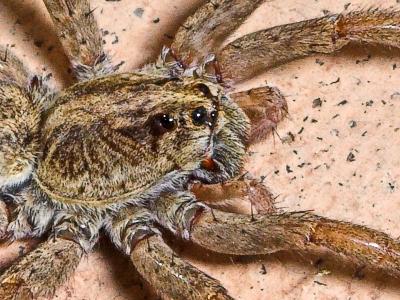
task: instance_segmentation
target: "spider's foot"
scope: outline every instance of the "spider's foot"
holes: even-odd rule
[[[125,253],[130,256],[133,248],[142,240],[156,234],[161,234],[154,226],[153,215],[146,209],[138,207],[130,207],[119,213],[119,215],[106,225],[107,230],[113,243]]]
[[[207,207],[196,199],[193,194],[186,192],[180,192],[173,194],[169,194],[155,202],[156,210],[163,210],[165,213],[157,215],[158,222],[170,230],[177,235],[178,235],[185,239],[189,239],[190,237],[191,225],[196,218],[203,210],[207,209]]]
[[[73,241],[80,245],[81,247],[86,253],[89,252],[98,240],[99,232],[102,222],[101,216],[85,216],[78,214],[71,214],[64,212],[60,212],[54,217],[53,232],[52,234],[54,238],[60,238]]]
[[[24,214],[19,213],[15,220],[9,223],[7,227],[6,236],[11,240],[17,240],[33,236],[33,229],[31,225],[28,220],[28,217]]]

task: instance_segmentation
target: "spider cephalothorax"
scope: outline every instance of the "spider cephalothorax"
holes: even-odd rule
[[[175,299],[232,299],[219,282],[177,257],[162,239],[162,234],[169,230],[175,237],[189,240],[209,250],[234,255],[255,255],[290,249],[301,252],[310,252],[327,249],[356,264],[370,267],[398,277],[400,273],[400,243],[384,233],[350,223],[327,219],[307,212],[277,213],[271,195],[260,182],[243,180],[241,175],[247,147],[267,137],[287,112],[287,104],[281,93],[275,88],[263,87],[240,93],[231,92],[226,86],[247,78],[261,69],[317,52],[332,53],[352,40],[380,43],[387,46],[400,47],[399,12],[372,10],[330,16],[265,30],[245,36],[224,46],[222,42],[262,1],[221,0],[207,2],[180,28],[170,48],[164,48],[159,60],[130,73],[112,74],[118,69],[103,50],[100,34],[87,1],[59,0],[44,0],[45,4],[59,33],[78,83],[58,92],[51,93],[38,76],[29,76],[18,59],[5,49],[0,53],[0,120],[0,197],[9,204],[9,213],[0,205],[0,231],[6,240],[50,235],[50,239],[9,268],[0,278],[0,299],[28,299],[43,295],[50,296],[75,268],[83,254],[92,250],[102,229],[121,251],[128,255],[139,272],[163,297]],[[245,215],[223,212],[212,208],[229,199],[248,194],[258,214]],[[214,192],[221,191],[215,203],[208,203]],[[207,73],[210,66],[215,68],[215,74]]]
[[[205,160],[210,159],[216,166],[207,177],[227,178],[237,175],[242,165],[248,128],[247,118],[237,105],[224,95],[220,86],[198,79],[175,79],[135,74],[122,74],[93,80],[75,85],[65,91],[55,100],[57,104],[47,115],[42,131],[43,149],[35,181],[41,191],[57,202],[108,207],[113,207],[142,199],[145,192],[155,198],[165,189],[182,189],[190,176],[198,177]]]

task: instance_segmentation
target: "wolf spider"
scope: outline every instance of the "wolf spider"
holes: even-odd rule
[[[101,36],[88,1],[44,0],[68,57],[77,83],[61,91],[54,92],[37,76],[30,74],[8,48],[0,49],[0,184],[2,201],[0,220],[2,239],[9,240],[46,236],[47,240],[10,267],[0,276],[0,299],[29,299],[41,296],[51,297],[59,286],[70,277],[84,254],[88,253],[98,241],[100,230],[104,231],[117,248],[130,257],[131,262],[142,276],[162,297],[176,299],[233,299],[220,283],[177,256],[164,241],[163,236],[170,234],[216,252],[234,255],[252,255],[267,254],[283,250],[311,253],[324,249],[344,260],[396,277],[400,276],[400,243],[383,233],[360,225],[324,218],[307,211],[291,212],[276,212],[270,193],[259,182],[241,177],[247,148],[265,139],[287,114],[287,103],[277,88],[263,87],[243,92],[230,92],[230,86],[249,78],[261,71],[292,60],[317,53],[333,53],[352,41],[381,44],[385,46],[400,47],[399,27],[400,13],[392,10],[360,10],[276,27],[249,34],[223,46],[223,39],[239,26],[263,1],[215,0],[202,5],[179,29],[171,45],[164,48],[158,61],[130,73],[117,74],[118,67],[104,50]],[[254,208],[263,213],[246,215],[222,211],[217,208],[231,198],[249,196]]]

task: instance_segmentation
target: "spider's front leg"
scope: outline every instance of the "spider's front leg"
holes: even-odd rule
[[[35,299],[40,296],[49,297],[53,296],[57,288],[67,280],[77,267],[83,255],[90,250],[97,241],[98,233],[100,227],[102,223],[100,219],[95,216],[88,217],[77,213],[70,215],[66,213],[60,212],[54,216],[54,224],[53,233],[49,239],[8,269],[0,277],[0,299]]]
[[[117,247],[130,256],[131,260],[139,272],[161,296],[167,299],[182,300],[201,300],[205,299],[222,300],[232,300],[220,283],[183,260],[164,242],[159,231],[155,227],[157,221],[153,214],[147,209],[134,207],[125,209],[106,225],[106,227],[112,241]]]
[[[378,44],[389,47],[400,48],[400,12],[395,10],[370,9],[326,16],[319,18],[278,26],[246,35],[228,44],[217,52],[217,58],[222,66],[222,77],[237,82],[247,79],[262,71],[296,59],[318,53],[329,54],[336,52],[351,42],[359,42],[371,44]]]
[[[186,197],[170,196],[156,202],[156,211],[159,216],[168,216],[168,218],[163,217],[163,223],[185,237],[190,236],[190,240],[203,247],[219,253],[238,255],[251,255],[266,254],[284,250],[290,250],[307,253],[325,249],[358,265],[370,267],[384,272],[391,276],[400,277],[400,242],[393,239],[384,233],[351,223],[332,220],[314,215],[308,212],[294,212],[260,215],[243,215],[208,209],[196,201],[193,196],[187,193]]]
[[[96,21],[93,15],[94,9],[91,8],[88,0],[43,0],[52,19],[66,53],[72,65],[73,71],[78,80],[85,80],[93,77],[110,73],[116,69],[111,64],[110,59],[103,49],[103,41]]]
[[[28,181],[34,169],[37,154],[39,151],[39,125],[46,98],[42,93],[42,89],[39,78],[35,76],[31,79],[28,72],[24,67],[21,61],[7,48],[0,47],[0,201],[7,199],[16,204],[18,196],[14,195],[16,190],[22,190]],[[8,222],[8,210],[2,202],[0,212],[0,236],[3,234]]]

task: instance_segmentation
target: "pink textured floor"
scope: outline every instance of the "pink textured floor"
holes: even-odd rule
[[[334,56],[318,56],[300,60],[270,71],[236,88],[243,89],[268,84],[279,87],[288,100],[291,118],[280,125],[278,132],[284,142],[270,140],[252,149],[247,168],[254,176],[266,176],[265,182],[279,197],[279,206],[289,210],[312,210],[321,215],[367,225],[396,237],[400,237],[400,118],[400,51],[362,46],[345,50]],[[326,265],[322,262],[318,268],[310,258],[289,254],[281,254],[252,258],[237,258],[217,255],[185,245],[178,245],[177,250],[192,263],[221,281],[235,298],[248,300],[267,299],[400,299],[400,284],[387,278],[377,278],[370,273],[365,277],[352,275],[352,270],[343,269],[335,263]],[[107,48],[117,61],[124,60],[123,71],[128,71],[155,57],[167,35],[173,35],[178,25],[202,0],[157,1],[139,0],[92,0],[95,15],[103,31]],[[43,6],[39,0],[22,1],[0,0],[0,43],[12,45],[13,50],[22,57],[23,61],[39,73],[52,73],[55,84],[60,87],[70,82],[65,59]],[[58,291],[56,299],[84,299],[88,300],[125,299],[157,299],[149,287],[143,284],[127,260],[104,241],[100,246],[81,263],[74,277]],[[376,6],[377,1],[323,0],[270,0],[257,10],[234,36],[277,25],[317,17],[329,12],[338,12]],[[8,255],[16,255],[20,249],[14,244],[10,250],[1,249],[0,262]],[[379,6],[400,8],[395,0],[380,0]],[[322,107],[312,107],[315,99],[322,100]],[[348,159],[350,153],[354,154],[354,161]],[[289,139],[290,135],[294,135],[294,142]]]

